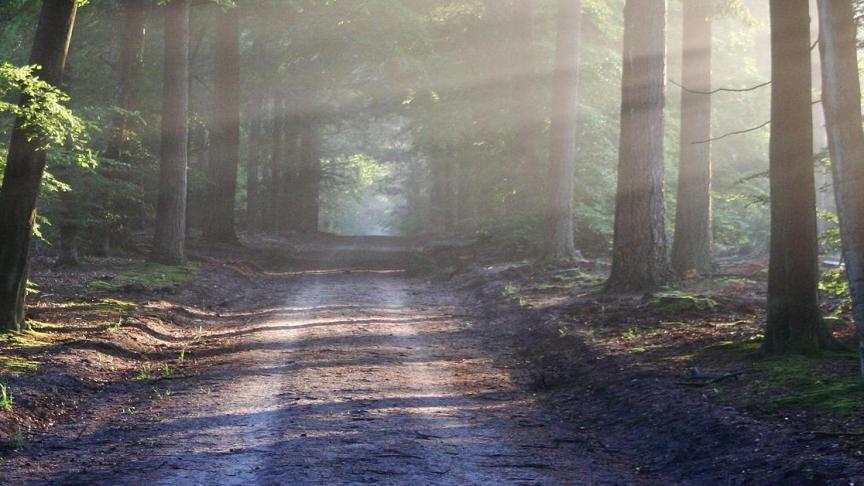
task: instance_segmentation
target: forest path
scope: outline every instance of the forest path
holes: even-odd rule
[[[314,270],[287,275],[268,290],[284,294],[284,306],[258,313],[263,316],[238,332],[242,336],[230,355],[198,376],[187,378],[188,383],[158,404],[156,415],[137,424],[88,432],[67,446],[77,451],[74,467],[60,465],[50,482],[60,484],[239,484],[512,484],[633,484],[628,472],[612,464],[515,385],[483,348],[482,339],[461,319],[456,297],[440,286],[412,279],[395,270]]]

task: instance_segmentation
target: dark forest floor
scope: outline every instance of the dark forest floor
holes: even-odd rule
[[[303,241],[255,240],[242,248],[193,246],[189,267],[158,267],[132,259],[94,259],[78,270],[53,270],[48,259],[35,262],[33,278],[40,290],[30,301],[34,333],[6,338],[0,349],[0,381],[12,395],[11,410],[0,411],[0,483],[204,484],[220,477],[226,484],[377,482],[432,484],[634,484],[851,484],[864,480],[864,394],[855,384],[856,362],[852,353],[780,360],[757,356],[764,305],[764,266],[759,261],[727,264],[721,272],[735,276],[690,282],[678,293],[613,298],[598,292],[605,268],[595,261],[564,269],[522,264],[503,264],[473,246],[421,259],[410,241],[378,238],[323,238]],[[435,271],[405,275],[400,269],[428,265]],[[835,320],[837,335],[851,337],[851,326]]]

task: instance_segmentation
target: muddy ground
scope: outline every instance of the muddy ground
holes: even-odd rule
[[[758,282],[726,297],[727,285],[709,290],[718,306],[679,310],[653,306],[651,296],[612,299],[600,295],[593,289],[604,268],[587,263],[566,273],[533,265],[466,265],[434,257],[433,269],[417,270],[417,243],[405,240],[327,238],[311,241],[252,241],[244,248],[193,248],[193,266],[183,269],[145,267],[134,259],[93,260],[82,271],[52,270],[48,261],[37,262],[34,280],[40,287],[31,311],[37,333],[10,339],[0,348],[1,382],[13,393],[11,410],[0,411],[0,435],[4,445],[0,475],[2,484],[851,484],[864,479],[860,437],[841,433],[859,430],[856,418],[801,409],[763,407],[774,389],[753,384],[765,370],[737,347],[758,334]],[[711,379],[686,373],[695,366]],[[717,353],[697,351],[721,343]]]

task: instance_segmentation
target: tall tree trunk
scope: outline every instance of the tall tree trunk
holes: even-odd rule
[[[763,350],[772,353],[796,352],[803,353],[813,352],[834,344],[830,332],[823,322],[818,303],[817,285],[818,275],[812,116],[811,105],[810,20],[807,0],[771,0],[772,94],[772,117],[770,151],[771,236],[768,293],[768,317]]]
[[[286,109],[285,98],[280,89],[273,97],[272,130],[272,151],[270,165],[270,180],[268,186],[269,191],[268,198],[268,215],[267,228],[274,233],[283,227],[283,220],[288,216],[280,213],[280,205],[282,198],[282,193],[285,189],[283,185],[285,179],[283,174],[285,146],[284,142],[286,118]]]
[[[42,142],[33,128],[24,125],[24,120],[20,118],[16,122],[12,134],[2,186],[0,186],[0,330],[20,331],[25,324],[25,300],[29,252],[37,201],[46,162],[46,153],[38,149]],[[77,10],[77,0],[44,0],[29,62],[43,67],[38,74],[41,79],[57,87],[62,83],[66,60]],[[30,100],[23,94],[20,104],[27,104]]]
[[[320,141],[315,120],[311,117],[307,117],[303,122],[301,135],[300,148],[301,163],[299,177],[300,182],[303,188],[303,198],[301,208],[301,214],[299,227],[300,231],[307,233],[313,233],[319,230],[321,176]]]
[[[843,252],[853,305],[853,314],[858,330],[862,377],[864,381],[864,134],[861,107],[861,86],[858,67],[855,15],[851,0],[819,0],[820,48],[822,67],[822,97],[832,165],[832,175],[843,248]]]
[[[664,180],[664,137],[666,6],[666,0],[628,0],[625,7],[621,127],[612,270],[607,286],[607,292],[642,292],[656,289],[667,282],[671,274],[667,256],[667,241],[665,223]]]
[[[511,34],[512,98],[512,122],[515,138],[512,150],[513,161],[515,165],[514,182],[517,193],[517,204],[523,207],[535,205],[540,192],[538,184],[546,170],[541,161],[539,144],[542,134],[543,121],[538,106],[537,71],[535,55],[534,16],[535,0],[514,0],[512,11]]]
[[[573,208],[576,143],[578,64],[579,45],[581,29],[581,0],[559,0],[557,46],[556,50],[551,123],[549,168],[547,181],[548,195],[547,209],[548,255],[555,259],[566,259],[575,257],[573,217]]]
[[[698,143],[711,139],[711,96],[693,91],[706,92],[711,90],[712,11],[712,0],[691,0],[683,3],[683,41],[682,78],[681,123],[679,171],[675,236],[672,249],[672,265],[678,276],[705,275],[711,273],[712,261],[711,143]]]
[[[138,106],[139,78],[142,66],[145,43],[147,14],[150,3],[146,0],[128,0],[123,3],[124,17],[122,37],[116,67],[118,79],[117,106],[122,111],[115,115],[113,123],[113,133],[106,152],[106,156],[115,160],[122,160],[127,136],[129,120],[127,112],[135,110]]]
[[[186,234],[187,170],[188,165],[187,154],[189,138],[188,131],[189,77],[189,34],[190,0],[173,0],[165,6],[165,51],[163,91],[161,156],[159,188],[155,234],[151,256],[152,261],[168,264],[179,264],[185,260],[184,250]]]
[[[246,223],[249,234],[256,234],[260,229],[260,202],[261,153],[263,121],[263,104],[261,98],[256,96],[252,106],[252,111],[249,122],[250,126],[248,142],[247,167],[247,183],[246,188],[247,194]]]
[[[210,218],[204,233],[208,240],[221,242],[233,242],[237,240],[235,225],[235,207],[239,158],[240,132],[240,48],[239,13],[236,7],[222,13],[216,33],[216,61],[214,99],[214,137],[211,145],[215,191],[209,195]]]

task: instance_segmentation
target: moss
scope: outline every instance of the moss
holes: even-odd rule
[[[19,332],[13,332],[0,334],[0,345],[8,347],[21,348],[32,348],[44,346],[49,343],[45,340],[48,336],[47,334],[33,329],[29,329]]]
[[[679,292],[664,292],[657,294],[648,304],[650,308],[660,311],[677,312],[688,310],[709,310],[713,309],[718,305],[717,301],[706,297],[691,295]]]
[[[766,359],[757,363],[756,367],[763,375],[755,384],[760,388],[770,391],[777,397],[772,400],[773,404],[780,407],[798,407],[838,415],[850,415],[860,413],[864,408],[864,389],[859,382],[857,376],[838,375],[821,369],[819,365],[827,360],[846,359],[846,356],[837,356],[833,354],[817,357],[802,357],[792,356]]]
[[[170,266],[153,263],[142,263],[132,269],[117,276],[112,281],[98,280],[89,283],[89,287],[99,290],[113,290],[126,285],[142,285],[148,287],[156,287],[176,285],[189,281],[194,277],[198,270],[193,266]]]

